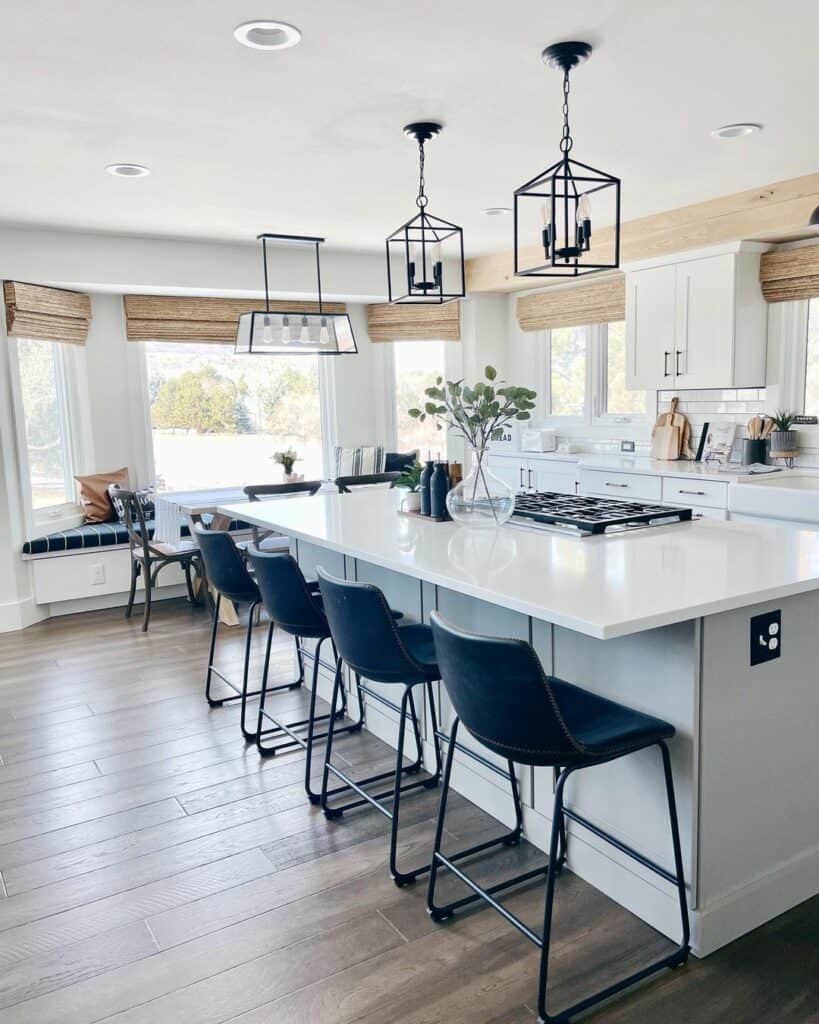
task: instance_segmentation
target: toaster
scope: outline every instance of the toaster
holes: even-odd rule
[[[520,448],[523,451],[540,452],[552,452],[556,450],[556,432],[552,429],[526,429],[521,431],[520,436]]]

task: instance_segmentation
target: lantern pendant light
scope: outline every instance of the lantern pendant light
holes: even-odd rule
[[[441,304],[465,296],[463,240],[462,228],[448,221],[434,216],[427,212],[428,198],[425,191],[425,143],[440,134],[443,125],[436,122],[415,122],[404,127],[404,134],[416,140],[419,152],[419,186],[416,201],[419,213],[393,232],[386,240],[388,295],[390,303]]]
[[[592,46],[583,42],[564,42],[548,46],[541,55],[546,65],[563,71],[563,128],[560,143],[560,158],[544,171],[514,191],[514,271],[517,276],[548,277],[574,277],[619,267],[620,258],[620,179],[578,161],[570,156],[573,144],[569,123],[570,71],[590,57]],[[592,221],[613,226],[601,239],[593,237]]]
[[[265,293],[264,309],[241,314],[239,318],[234,352],[241,354],[310,354],[333,355],[358,353],[349,315],[345,313],[333,313],[325,310],[322,297],[319,245],[325,241],[321,237],[264,233],[256,236],[262,243]],[[267,248],[269,242],[291,245],[315,247],[315,258],[317,285],[317,311],[286,307],[287,303],[275,302],[273,310],[270,302]]]

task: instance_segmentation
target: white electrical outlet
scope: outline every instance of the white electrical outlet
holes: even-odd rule
[[[91,566],[91,581],[92,585],[99,585],[105,583],[105,566],[99,562]]]

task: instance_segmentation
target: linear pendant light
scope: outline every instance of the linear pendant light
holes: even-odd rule
[[[569,122],[570,71],[590,57],[593,48],[587,43],[573,41],[554,44],[545,48],[541,56],[546,65],[563,71],[563,128],[560,143],[560,158],[544,171],[514,191],[514,271],[517,276],[546,277],[576,277],[595,272],[618,268],[620,258],[620,179],[570,157],[573,145]],[[594,221],[614,224],[613,240],[595,244],[592,232],[592,204],[595,209]],[[524,250],[536,241],[542,250],[542,258],[534,265],[525,265]]]
[[[234,352],[241,354],[312,354],[329,355],[354,354],[358,352],[349,315],[323,311],[319,246],[325,238],[309,236],[264,233],[257,236],[262,242],[265,291],[265,309],[242,314],[239,318]],[[304,246],[315,246],[318,312],[270,310],[267,250],[268,242]]]
[[[416,201],[419,213],[385,239],[389,303],[439,304],[461,298],[465,295],[465,280],[462,228],[427,212],[428,198],[425,191],[425,143],[439,135],[443,128],[439,122],[413,122],[404,127],[404,134],[416,140],[419,152],[419,186]]]

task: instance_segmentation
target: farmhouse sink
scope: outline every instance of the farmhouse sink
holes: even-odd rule
[[[819,524],[819,475],[784,473],[740,478],[738,482],[729,486],[728,501],[729,511],[733,513]]]

